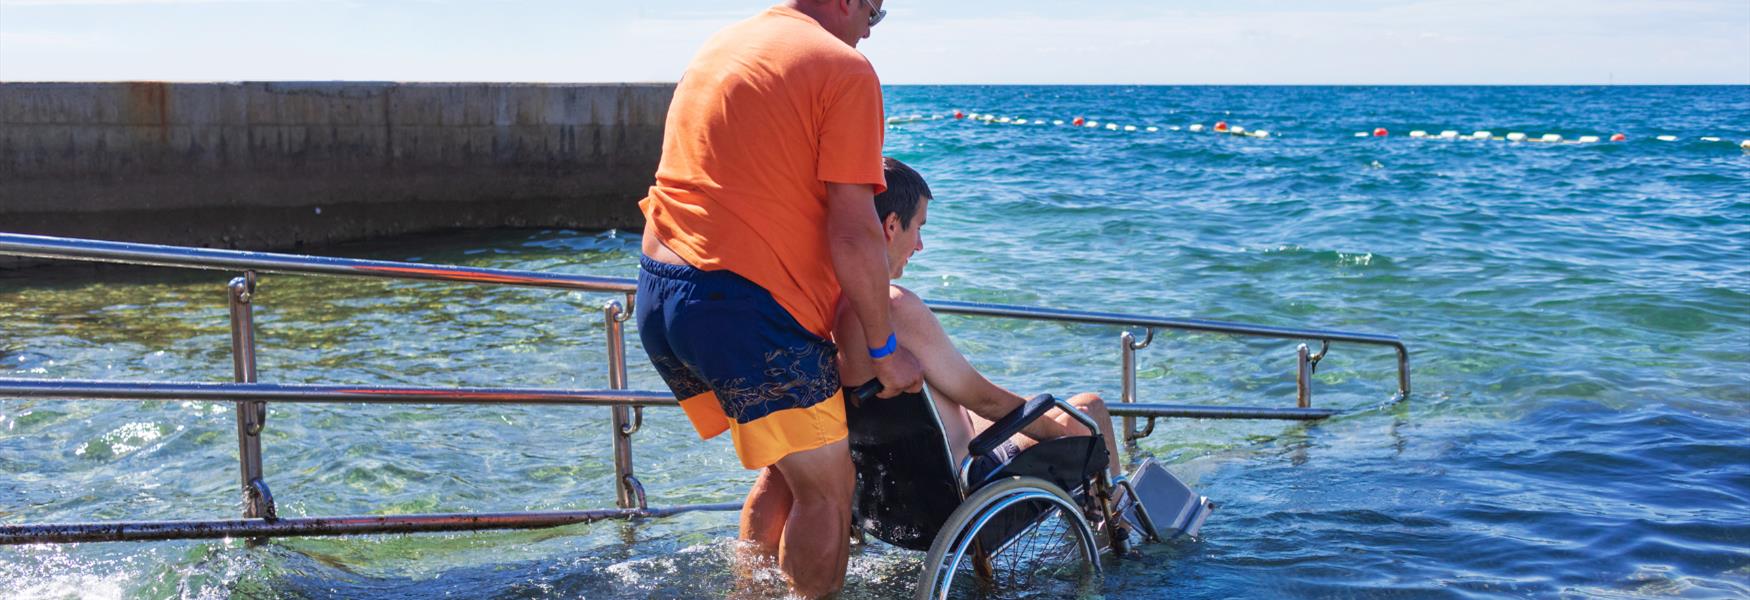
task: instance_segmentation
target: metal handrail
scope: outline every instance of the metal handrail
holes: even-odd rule
[[[432,280],[566,289],[630,294],[636,291],[636,280],[630,279],[426,264],[172,246],[0,233],[0,255],[207,269]],[[1333,341],[1394,347],[1399,358],[1399,394],[1409,394],[1408,351],[1398,336],[1254,325],[1207,320],[942,300],[925,301],[933,311],[952,314],[1165,329],[1283,339]]]
[[[135,382],[94,380],[0,379],[0,397],[95,400],[267,401],[289,403],[441,404],[571,405],[617,407],[679,405],[672,394],[666,392],[612,389],[600,390],[370,386],[290,385],[262,383]]]
[[[244,271],[442,281],[605,292],[634,293],[637,283],[630,279],[389,261],[370,260],[189,247],[4,233],[0,233],[0,255],[212,270]]]
[[[740,510],[741,502],[664,507],[553,511],[304,517],[203,520],[139,521],[45,524],[0,525],[0,545],[91,542],[281,537],[546,528],[614,519],[623,520],[666,517],[687,512]]]
[[[632,279],[200,248],[0,233],[0,255],[245,272],[229,284],[235,383],[135,382],[80,380],[0,379],[0,397],[119,400],[200,400],[236,402],[246,519],[227,520],[87,523],[0,526],[0,545],[68,541],[109,541],[244,536],[251,537],[543,527],[613,518],[660,516],[693,510],[734,510],[740,503],[647,508],[643,487],[632,473],[631,435],[640,428],[643,406],[679,406],[671,393],[627,390],[623,324],[629,316],[637,283]],[[365,403],[584,405],[612,407],[618,510],[346,517],[278,518],[262,474],[259,440],[268,401],[292,403],[334,402]],[[256,272],[348,276],[547,288],[624,294],[625,305],[612,301],[603,306],[608,338],[609,388],[605,390],[263,384],[256,382],[253,312]],[[950,314],[1147,328],[1149,339],[1137,344],[1129,331],[1123,333],[1124,394],[1121,403],[1109,407],[1111,414],[1124,417],[1126,441],[1148,435],[1158,417],[1320,419],[1337,411],[1307,407],[1309,371],[1318,361],[1300,347],[1299,407],[1278,409],[1135,403],[1135,351],[1147,347],[1155,328],[1287,339],[1334,341],[1395,347],[1398,355],[1399,400],[1409,395],[1408,350],[1396,336],[1262,326],[1191,319],[939,300],[926,302],[933,310]],[[1140,433],[1131,429],[1135,417],[1148,418],[1148,428]]]

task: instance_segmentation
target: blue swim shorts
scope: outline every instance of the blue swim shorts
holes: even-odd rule
[[[801,326],[764,288],[728,270],[705,271],[689,266],[666,264],[642,257],[634,312],[643,345],[657,371],[674,393],[701,438],[711,438],[729,430],[741,462],[749,469],[763,468],[792,453],[817,448],[846,438],[847,434],[835,345]]]

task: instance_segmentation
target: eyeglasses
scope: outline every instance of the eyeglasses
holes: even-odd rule
[[[885,10],[876,8],[872,3],[871,0],[862,0],[863,4],[869,6],[873,11],[869,19],[868,26],[872,28],[880,23],[885,17],[887,13]]]

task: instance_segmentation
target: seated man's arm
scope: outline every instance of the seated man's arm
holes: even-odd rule
[[[890,282],[880,223],[875,217],[872,186],[827,182],[827,229],[830,260],[842,291],[841,312],[853,312],[864,341],[880,345],[898,330],[892,326],[885,294]],[[923,383],[919,366],[904,344],[882,359],[870,359],[867,363],[886,388],[879,396],[892,397],[903,392],[921,390]],[[853,349],[863,349],[869,346],[859,345]]]
[[[975,369],[954,346],[936,317],[916,294],[895,285],[890,314],[894,327],[903,343],[924,367],[924,380],[937,392],[987,420],[995,421],[1024,404],[1025,399],[991,382]],[[1041,418],[1022,431],[1037,441],[1073,435],[1089,435],[1088,431],[1078,424],[1066,425],[1050,418]]]

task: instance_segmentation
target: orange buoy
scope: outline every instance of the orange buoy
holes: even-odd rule
[[[965,114],[960,110],[956,110],[953,114],[953,118],[958,120],[965,118]]]
[[[1371,133],[1375,137],[1384,137],[1388,135],[1388,130],[1382,127],[1381,128],[1377,128]]]
[[[1085,121],[1083,117],[1077,116],[1072,121],[1072,125],[1076,126],[1080,126],[1084,125]]]
[[[1224,121],[1219,121],[1214,124],[1213,130],[1216,132],[1227,132],[1229,129],[1229,125]]]
[[[1626,141],[1627,138],[1625,134],[1621,133],[1617,133],[1608,138],[1613,142],[1619,142]]]

